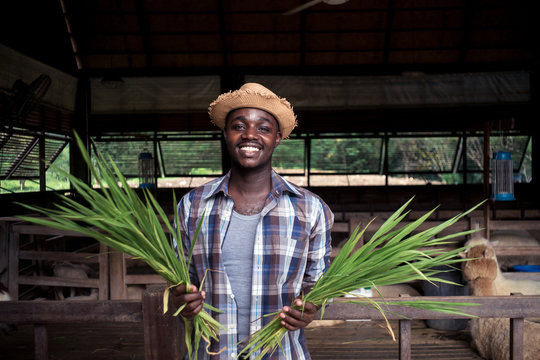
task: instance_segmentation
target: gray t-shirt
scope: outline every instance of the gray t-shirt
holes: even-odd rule
[[[238,341],[242,341],[250,335],[250,317],[251,295],[252,275],[253,249],[255,240],[257,225],[261,214],[246,216],[233,211],[232,217],[222,247],[222,252],[225,269],[234,295],[238,310],[237,314],[238,334]]]

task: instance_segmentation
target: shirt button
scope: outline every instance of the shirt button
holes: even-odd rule
[[[232,293],[230,296],[231,299],[234,299],[235,297],[234,293],[233,295]]]
[[[235,358],[236,356],[236,354],[235,353],[231,353],[231,358]]]

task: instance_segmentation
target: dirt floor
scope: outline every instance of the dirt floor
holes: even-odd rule
[[[83,360],[87,359],[98,360],[112,359],[119,360],[129,360],[144,359],[143,329],[141,324],[91,324],[69,325],[56,324],[48,327],[49,343],[49,360]],[[366,321],[328,322],[309,327],[306,332],[309,347],[313,360],[360,359],[398,359],[398,344],[393,341],[382,323]],[[412,325],[412,359],[458,360],[463,359],[481,359],[469,346],[469,335],[467,330],[455,331],[444,331],[428,328],[423,321],[414,321]],[[7,335],[0,335],[0,358],[7,360],[34,360],[33,329],[30,325],[21,325],[17,331]],[[397,337],[397,321],[392,324]]]

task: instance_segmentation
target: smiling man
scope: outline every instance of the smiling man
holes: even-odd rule
[[[198,224],[204,213],[204,220],[193,253],[191,275],[194,284],[188,293],[185,286],[177,286],[172,293],[175,306],[186,305],[181,314],[189,318],[198,313],[205,302],[223,311],[212,314],[225,328],[220,334],[220,342],[212,342],[208,352],[205,344],[200,344],[199,357],[203,359],[235,359],[248,338],[272,319],[268,314],[279,312],[283,326],[289,330],[282,343],[282,347],[266,359],[310,359],[303,330],[313,319],[317,309],[312,303],[302,304],[301,298],[327,269],[329,261],[333,215],[328,207],[318,196],[283,179],[272,168],[271,162],[274,149],[289,135],[296,125],[296,118],[290,103],[259,84],[247,83],[238,90],[220,95],[209,107],[209,114],[213,123],[222,130],[227,149],[231,159],[231,170],[224,176],[191,191],[183,197],[178,205],[183,246],[189,250]],[[306,308],[303,313],[290,307],[293,302]]]

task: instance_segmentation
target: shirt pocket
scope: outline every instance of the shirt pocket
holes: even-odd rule
[[[292,294],[298,292],[300,289],[306,265],[308,249],[307,247],[308,243],[305,236],[297,238],[284,236],[280,237],[272,237],[272,250],[270,256],[271,267],[270,276],[270,282],[275,286],[281,289],[280,293],[285,293]]]

